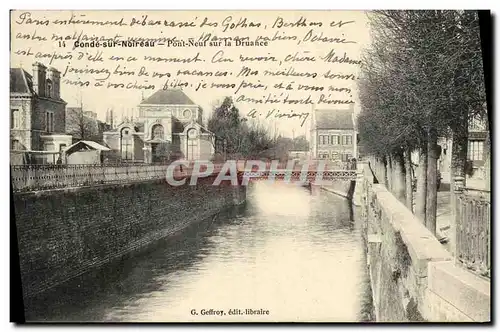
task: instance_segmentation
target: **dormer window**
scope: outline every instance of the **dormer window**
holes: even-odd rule
[[[46,96],[49,97],[53,97],[53,88],[51,80],[47,80],[46,85]]]

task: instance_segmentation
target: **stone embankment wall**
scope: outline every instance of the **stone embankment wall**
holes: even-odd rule
[[[382,322],[426,321],[433,322],[490,322],[490,282],[456,265],[451,255],[405,205],[386,189],[384,185],[378,184],[369,165],[365,163],[362,187],[363,235],[367,245],[367,260],[371,282],[376,320]]]
[[[23,291],[25,297],[29,297],[113,260],[138,250],[181,230],[190,224],[204,220],[224,209],[244,202],[246,195],[246,186],[233,186],[226,180],[218,186],[213,186],[214,177],[199,179],[196,186],[187,185],[176,187],[171,186],[164,180],[116,185],[105,185],[97,187],[77,188],[14,194],[15,213]]]

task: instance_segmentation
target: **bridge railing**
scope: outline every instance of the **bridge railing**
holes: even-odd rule
[[[481,190],[466,188],[462,188],[456,192],[456,255],[457,261],[469,269],[477,273],[486,277],[490,277],[491,263],[491,213],[490,192],[485,190]]]
[[[73,187],[90,186],[102,184],[125,183],[136,181],[147,180],[164,179],[167,175],[167,170],[170,164],[121,164],[111,165],[107,164],[99,165],[85,165],[11,165],[11,178],[13,190],[17,192],[43,190]],[[193,164],[191,161],[188,166],[176,166],[172,173],[173,176],[186,177],[192,176],[193,172]],[[215,164],[212,173],[217,174],[220,172],[223,166],[222,164]],[[242,166],[238,164],[238,169]]]
[[[11,178],[14,191],[30,191],[72,187],[89,186],[101,184],[124,183],[135,181],[161,179],[166,177],[168,168],[171,164],[128,164],[76,165],[11,165]],[[323,173],[326,178],[352,178],[354,175],[353,171],[345,168],[337,169],[339,168],[331,169],[335,166],[327,165]],[[189,177],[193,175],[193,161],[186,162],[190,166],[176,167],[173,173],[174,176]],[[237,172],[242,172],[246,170],[246,160],[239,160],[236,163]],[[218,174],[222,169],[225,164],[214,164],[212,174]],[[263,176],[268,176],[271,164],[267,163],[266,170],[260,170]],[[280,163],[277,168],[283,171],[291,171],[286,169],[286,163]],[[295,173],[302,171],[301,165],[293,169],[295,177],[299,176]],[[310,164],[309,170],[315,171],[316,165]],[[207,168],[201,167],[200,171],[203,172]],[[315,175],[311,173],[308,177]]]

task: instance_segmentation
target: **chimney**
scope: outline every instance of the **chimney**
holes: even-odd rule
[[[34,92],[38,94],[38,96],[43,97],[45,96],[45,92],[46,86],[45,87],[46,73],[46,67],[42,64],[36,61],[33,65],[33,80],[32,78]]]
[[[56,99],[60,99],[60,72],[56,69],[52,67],[48,69],[48,79],[50,79],[52,83],[51,96],[46,96]]]

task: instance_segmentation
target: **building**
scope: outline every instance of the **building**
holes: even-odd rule
[[[194,160],[198,159],[207,160],[211,159],[214,153],[214,135],[202,126],[202,109],[197,105],[182,91],[178,89],[158,90],[138,105],[139,111],[139,118],[134,122],[127,120],[118,125],[110,131],[104,132],[104,143],[116,152],[117,160],[151,163],[156,162],[162,162],[171,155],[179,155],[188,160]]]
[[[109,151],[110,149],[95,142],[91,141],[78,141],[65,149],[63,153],[62,159],[64,164],[75,164],[79,165],[86,164],[96,165],[102,163],[104,158],[103,152]]]
[[[352,103],[347,109],[313,109],[311,128],[310,146],[312,159],[326,159],[334,161],[347,161],[354,157],[357,158],[357,135],[355,123],[354,106]]]
[[[71,136],[65,134],[65,112],[66,102],[60,97],[60,72],[52,67],[48,69],[42,63],[33,63],[31,75],[22,68],[10,68],[10,137],[11,151],[50,151],[57,152],[72,144]]]
[[[489,172],[489,166],[486,164],[489,157],[489,152],[486,141],[489,134],[486,121],[476,117],[469,122],[468,135],[467,160],[470,164],[469,171],[471,172],[466,176],[469,178],[482,180],[487,178],[485,172]],[[449,138],[439,138],[438,143],[441,147],[442,151],[440,158],[438,162],[438,166],[442,174],[444,182],[450,182],[450,176],[453,140]]]

